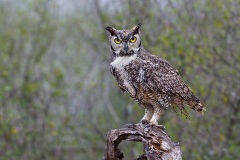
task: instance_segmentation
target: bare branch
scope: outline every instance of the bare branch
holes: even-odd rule
[[[110,130],[107,134],[107,141],[106,145],[105,152],[103,159],[106,160],[123,159],[124,155],[123,154],[118,147],[122,140],[124,140],[136,142],[142,142],[144,147],[144,155],[140,156],[138,160],[142,159],[161,160],[167,160],[171,159],[178,160],[182,160],[182,156],[181,151],[179,145],[179,143],[176,143],[172,142],[170,138],[164,130],[158,126],[152,125],[145,127],[141,124],[136,124],[134,125],[129,125],[125,127],[118,129]]]

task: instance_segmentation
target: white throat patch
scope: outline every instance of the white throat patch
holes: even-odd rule
[[[128,56],[118,57],[112,62],[111,63],[110,65],[115,68],[119,68],[119,69],[127,65],[137,58],[137,54],[133,54],[135,55]]]

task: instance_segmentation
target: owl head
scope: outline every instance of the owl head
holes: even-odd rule
[[[141,23],[140,23],[136,25],[131,29],[123,30],[118,30],[112,27],[107,26],[106,29],[110,34],[110,35],[109,39],[112,52],[118,56],[129,56],[135,54],[137,54],[141,46],[141,38],[139,28],[140,30]]]

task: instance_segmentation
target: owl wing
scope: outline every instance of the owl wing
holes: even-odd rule
[[[143,66],[145,66],[147,72],[146,74],[147,78],[146,79],[148,87],[155,91],[168,94],[177,96],[183,100],[186,101],[198,101],[199,103],[199,100],[192,92],[186,84],[182,81],[180,76],[177,70],[166,61],[161,59],[161,58],[154,56],[151,61],[146,61]]]
[[[205,109],[202,102],[200,101],[198,97],[194,95],[192,91],[189,88],[182,80],[177,70],[166,61],[156,56],[152,55],[151,54],[147,61],[145,59],[143,62],[143,69],[146,73],[143,75],[147,77],[143,80],[146,82],[147,88],[148,88],[154,91],[167,94],[173,97],[173,103],[180,105],[180,110],[186,113],[187,114],[188,113],[184,110],[183,103],[188,105],[193,109],[203,114],[203,111],[205,111]]]

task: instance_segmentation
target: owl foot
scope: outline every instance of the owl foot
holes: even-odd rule
[[[144,131],[149,132],[152,125],[148,123],[149,124],[144,124],[146,125],[142,124],[144,125],[142,126]]]
[[[146,128],[149,128],[153,126],[155,126],[159,128],[164,131],[165,131],[165,127],[163,125],[159,125],[154,123],[152,123],[148,121],[149,122],[144,121],[144,124],[141,120],[143,126],[143,130],[149,130]]]
[[[143,130],[148,131],[150,129],[146,129],[150,127],[151,127],[150,122],[150,121],[146,119],[142,119],[140,123],[141,123]]]
[[[141,122],[143,125],[151,123],[150,122],[150,121],[146,119],[142,119]]]

